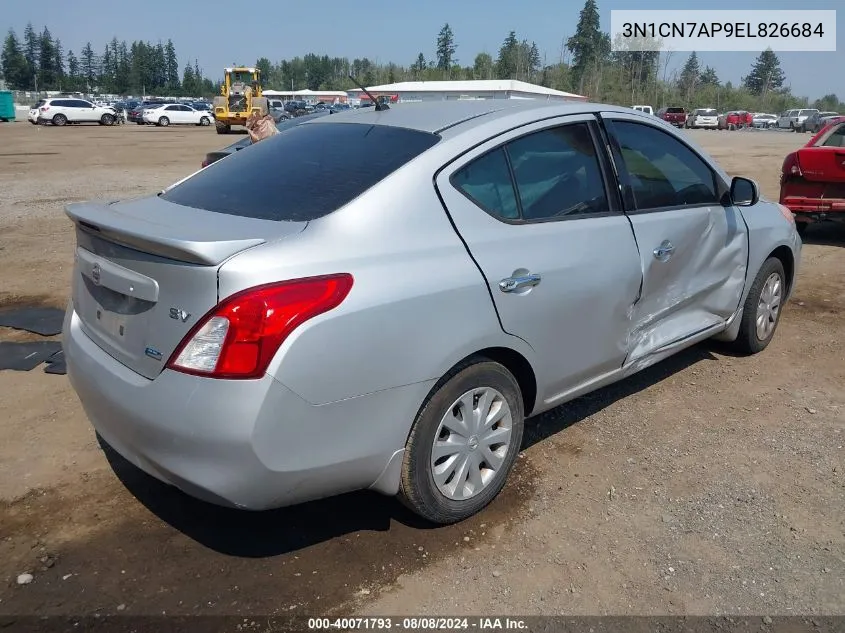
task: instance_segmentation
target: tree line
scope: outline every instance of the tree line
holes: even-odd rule
[[[407,64],[379,63],[366,57],[352,59],[311,53],[275,62],[264,56],[256,61],[266,88],[289,90],[348,90],[356,87],[350,74],[367,87],[412,80],[516,79],[586,96],[594,101],[631,105],[675,106],[779,112],[789,108],[811,106],[826,110],[845,111],[845,105],[832,93],[810,104],[807,98],[793,95],[776,54],[770,50],[763,51],[738,85],[721,81],[713,67],[702,66],[696,52],[691,53],[679,70],[670,72],[673,52],[628,50],[612,46],[611,36],[600,29],[600,14],[596,0],[586,0],[571,36],[563,37],[558,57],[552,61],[541,56],[535,42],[510,30],[495,53],[480,52],[463,59],[452,25],[445,23],[433,41],[433,53],[421,52]],[[172,94],[215,94],[215,85],[201,73],[197,63],[186,65],[180,78],[174,43],[117,42],[114,38],[98,56],[87,43],[77,58],[72,52],[63,55],[60,42],[45,29],[39,36],[29,25],[21,45],[11,30],[2,51],[2,70],[11,88],[32,89],[36,79],[40,89],[55,89],[59,86],[96,87],[102,92]]]
[[[171,40],[155,43],[135,41],[130,44],[113,38],[98,54],[88,41],[77,54],[70,50],[65,51],[60,39],[54,37],[47,26],[38,33],[31,23],[26,26],[21,40],[12,28],[7,32],[0,55],[0,68],[3,78],[11,90],[56,91],[136,95],[148,94],[169,95],[209,96],[217,93],[219,86],[205,76],[196,61],[186,63],[181,73],[175,46]]]

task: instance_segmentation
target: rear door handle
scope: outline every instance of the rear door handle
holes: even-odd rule
[[[507,293],[513,292],[521,289],[533,287],[539,284],[541,280],[541,275],[537,274],[528,274],[520,276],[502,279],[499,283],[500,291]]]
[[[654,257],[660,261],[667,261],[671,257],[674,252],[675,248],[673,244],[669,240],[664,240],[658,247],[654,249],[653,253]]]

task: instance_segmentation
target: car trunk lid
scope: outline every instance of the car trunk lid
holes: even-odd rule
[[[798,150],[798,161],[804,178],[809,181],[815,181],[841,183],[845,182],[845,147],[811,147]]]
[[[307,226],[307,222],[281,222],[230,216],[182,206],[154,197],[120,203],[81,203],[69,205],[65,212],[75,222],[77,243],[72,287],[73,305],[86,335],[112,357],[146,378],[155,378],[162,370],[169,357],[193,325],[218,302],[218,270],[221,264],[238,253],[268,241],[299,233]]]

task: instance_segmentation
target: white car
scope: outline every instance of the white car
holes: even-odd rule
[[[710,129],[718,129],[718,113],[715,109],[709,108],[701,108],[693,111],[687,119],[686,127],[695,129],[699,128]]]
[[[117,119],[117,113],[113,107],[105,106],[98,106],[88,101],[75,98],[50,98],[39,100],[30,111],[28,119],[32,124],[42,124],[51,123],[58,126],[63,126],[69,123],[98,123],[102,125],[113,125]]]
[[[766,129],[778,127],[778,116],[774,114],[762,113],[754,113],[752,121],[753,128],[759,128]]]
[[[144,123],[153,124],[159,126],[168,126],[172,124],[185,124],[207,126],[211,125],[212,117],[208,111],[196,110],[188,105],[180,104],[163,104],[156,107],[142,110],[142,119]]]
[[[782,113],[778,119],[778,127],[782,129],[789,129],[793,131],[797,131],[797,128],[810,116],[819,112],[819,110],[817,109],[804,108],[806,109],[793,109]]]
[[[643,112],[650,115],[654,115],[654,111],[651,105],[632,105],[632,109]]]

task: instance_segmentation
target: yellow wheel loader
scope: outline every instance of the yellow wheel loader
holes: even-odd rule
[[[214,98],[213,105],[217,134],[228,134],[233,126],[245,126],[247,120],[251,114],[256,113],[263,116],[269,112],[268,101],[262,94],[260,70],[253,67],[234,67],[225,69],[224,80],[221,89],[221,95]]]

